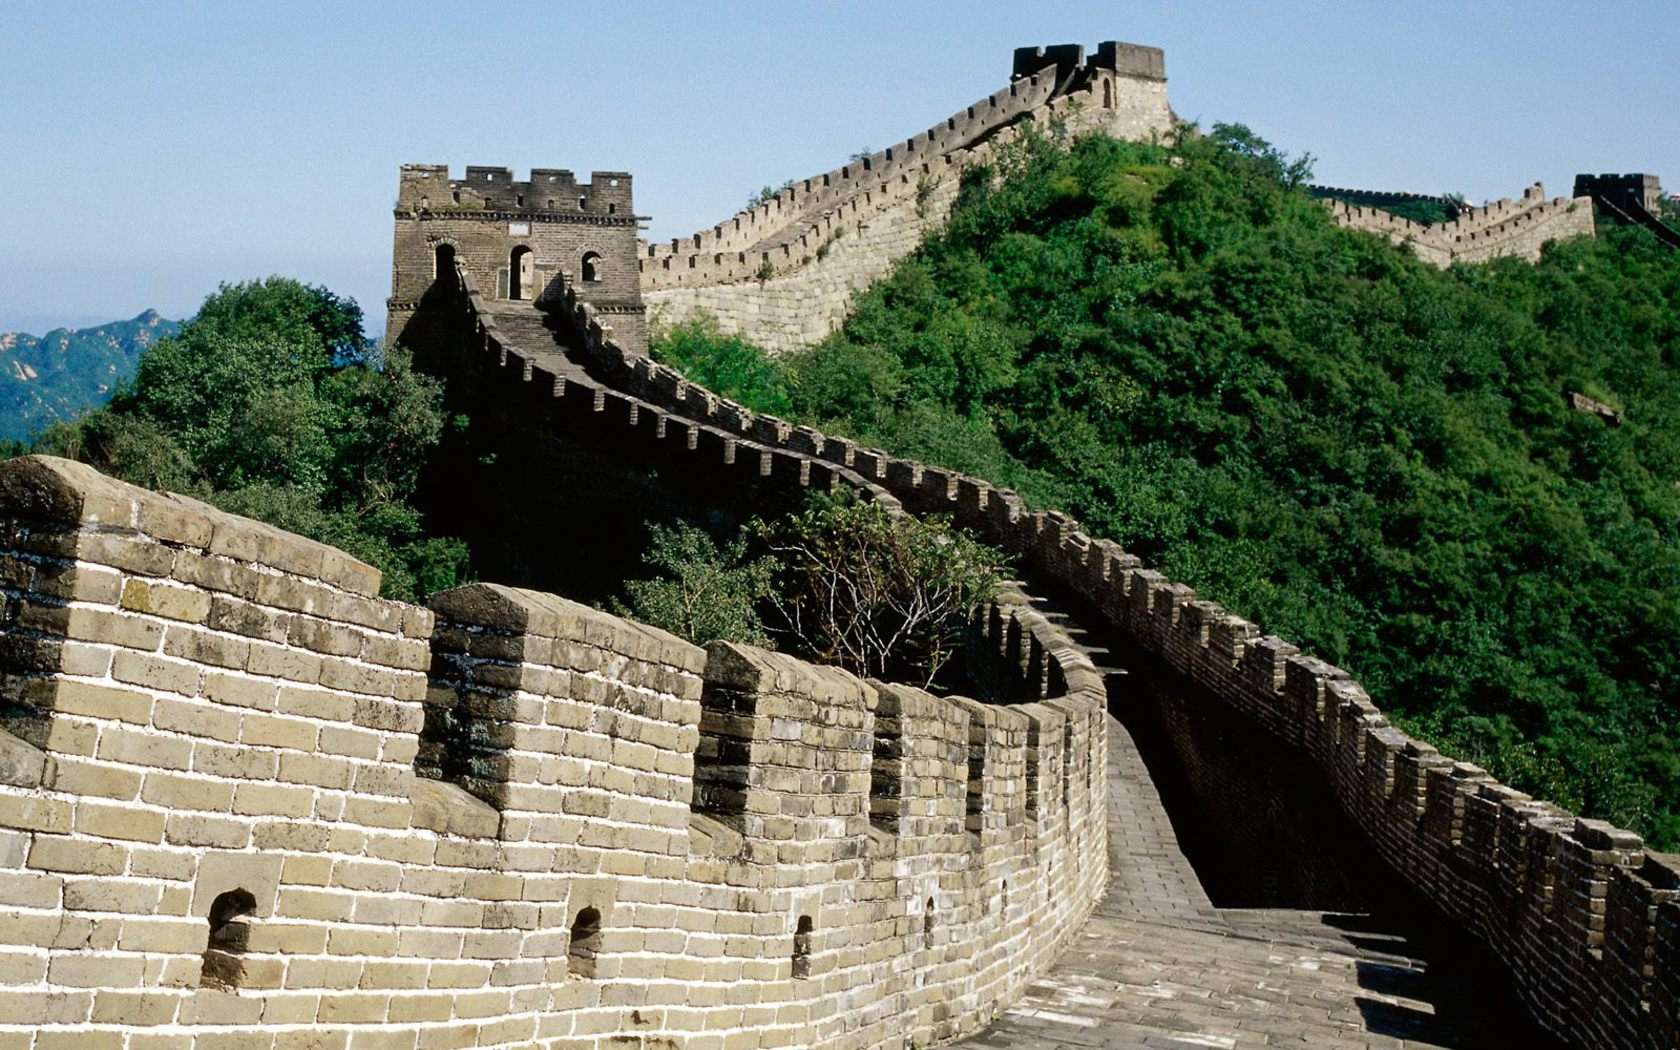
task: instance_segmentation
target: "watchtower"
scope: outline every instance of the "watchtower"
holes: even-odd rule
[[[1011,79],[1016,80],[1036,74],[1052,64],[1056,67],[1057,91],[1062,92],[1088,86],[1104,78],[1117,76],[1146,81],[1165,82],[1164,51],[1158,48],[1116,41],[1105,41],[1098,44],[1095,53],[1087,57],[1083,45],[1067,44],[1017,48],[1014,52]]]
[[[1623,207],[1630,202],[1637,204],[1647,212],[1658,213],[1662,196],[1662,190],[1659,178],[1653,174],[1636,173],[1632,174],[1578,174],[1575,179],[1574,196],[1590,196]]]
[[[638,216],[634,213],[631,176],[626,172],[596,171],[583,183],[568,169],[533,169],[528,180],[516,180],[511,168],[468,165],[463,179],[452,179],[447,165],[411,164],[402,166],[395,215],[392,294],[388,304],[387,331],[391,339],[401,339],[438,277],[451,277],[459,264],[494,311],[542,310],[567,286],[594,308],[620,344],[639,353],[646,350],[646,325],[637,267]],[[407,342],[419,341],[424,333],[412,333]]]

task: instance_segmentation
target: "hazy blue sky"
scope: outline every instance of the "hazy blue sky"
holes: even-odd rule
[[[281,273],[356,297],[377,327],[389,289],[391,209],[401,162],[557,167],[630,170],[652,238],[685,234],[729,216],[755,187],[828,170],[856,150],[897,141],[1005,84],[1016,45],[1118,39],[1164,47],[1174,109],[1199,122],[1241,121],[1284,148],[1316,155],[1317,182],[1465,195],[1475,200],[1515,195],[1537,178],[1559,196],[1578,171],[1652,171],[1680,190],[1680,5],[1669,2],[1433,2],[1426,0],[1274,2],[923,2],[561,3],[94,3],[0,0],[0,146],[8,155],[0,197],[0,331],[128,317],[147,307],[184,317],[220,282]]]

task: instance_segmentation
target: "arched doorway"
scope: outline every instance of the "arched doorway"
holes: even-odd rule
[[[601,256],[596,252],[586,252],[581,261],[581,279],[586,282],[595,282],[600,280],[600,266]]]
[[[445,242],[435,245],[434,262],[434,280],[441,279],[453,279],[455,275],[456,250],[454,245]]]
[[[534,257],[531,247],[521,245],[513,248],[510,255],[509,278],[509,298],[516,300],[531,299],[534,291]]]

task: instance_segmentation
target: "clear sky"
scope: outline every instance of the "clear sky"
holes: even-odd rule
[[[904,138],[1006,84],[1014,46],[1116,39],[1164,47],[1173,108],[1188,120],[1242,122],[1283,148],[1316,156],[1316,181],[1335,185],[1465,194],[1474,201],[1516,195],[1535,179],[1560,196],[1578,171],[1652,171],[1680,191],[1680,6],[1671,1],[1445,3],[1434,0],[1308,0],[1290,3],[1021,0],[684,3],[629,0],[590,3],[260,2],[175,3],[0,0],[0,146],[8,154],[0,184],[0,331],[99,322],[153,309],[186,317],[217,284],[278,273],[325,285],[358,300],[377,329],[390,288],[391,209],[402,162],[475,164],[629,170],[652,239],[683,235],[728,217],[756,187],[829,170],[856,151]]]

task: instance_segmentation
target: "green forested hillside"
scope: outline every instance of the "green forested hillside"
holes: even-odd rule
[[[817,347],[772,362],[699,326],[669,334],[655,350],[715,388],[760,407],[1017,487],[1034,505],[1063,507],[1174,577],[1356,674],[1393,718],[1457,756],[1480,762],[1514,785],[1641,830],[1657,845],[1680,848],[1680,259],[1642,230],[1603,229],[1598,240],[1553,245],[1537,266],[1516,259],[1437,271],[1377,237],[1341,230],[1298,186],[1307,174],[1243,128],[1220,127],[1170,148],[1088,139],[1068,147],[1033,138],[969,181],[947,229],[863,296],[845,329]],[[1620,425],[1569,407],[1568,394],[1581,393],[1620,411]]]
[[[132,319],[81,329],[57,329],[41,337],[19,333],[0,333],[0,440],[23,440],[48,423],[71,419],[83,410],[103,403],[120,384],[132,377],[142,351],[159,339],[173,335],[180,326],[149,310]]]

